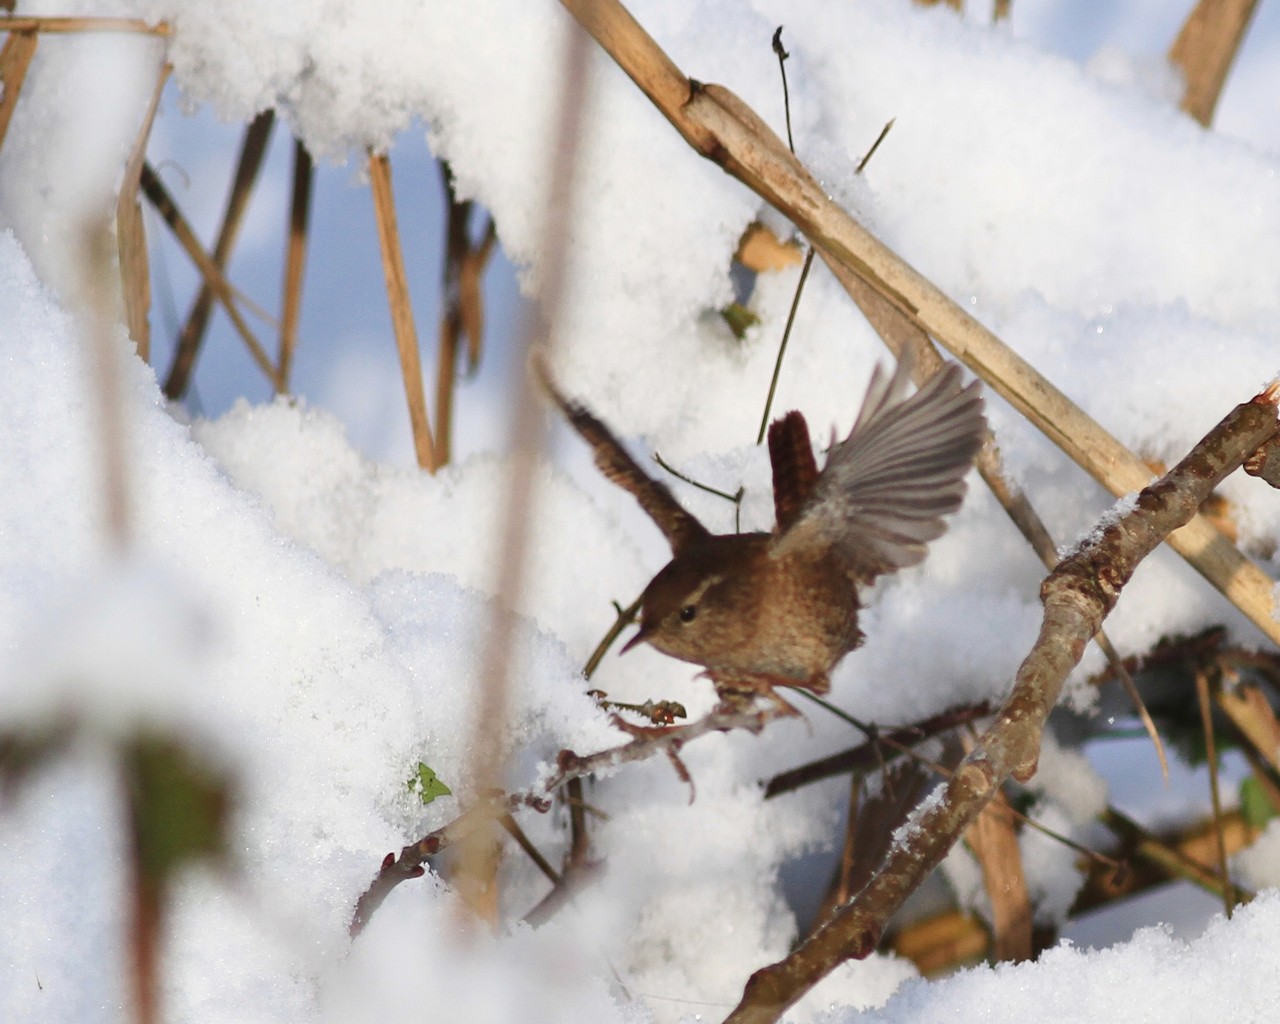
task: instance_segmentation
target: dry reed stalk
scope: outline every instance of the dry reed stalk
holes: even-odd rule
[[[145,230],[138,194],[148,141],[164,87],[172,66],[166,63],[161,68],[151,102],[137,136],[121,182],[117,200],[117,243],[127,329],[143,362],[150,362],[150,325],[149,318],[151,299],[149,264]]]
[[[1222,825],[1223,811],[1221,803],[1215,733],[1212,718],[1212,703],[1208,670],[1202,666],[1195,672],[1195,684],[1204,737],[1216,844],[1218,876],[1221,888],[1221,894],[1227,919],[1231,919],[1235,898],[1229,872],[1224,834]]]
[[[165,36],[170,35],[170,26],[165,22],[149,23],[141,19],[105,17],[51,17],[8,16],[0,18],[0,32],[34,32],[49,33],[110,32],[138,33]]]
[[[204,249],[190,225],[185,219],[152,167],[144,162],[140,178],[142,191],[163,219],[202,275],[248,348],[251,356],[270,381],[276,381],[276,371],[265,351],[240,313],[237,306],[238,293]]]
[[[1169,52],[1169,60],[1183,71],[1186,86],[1180,107],[1205,127],[1209,126],[1225,83],[1257,4],[1257,0],[1200,0],[1188,16]]]
[[[246,129],[231,190],[229,194],[220,231],[211,256],[212,263],[224,275],[264,156],[274,121],[274,111],[269,109],[257,116]],[[188,389],[195,362],[208,325],[215,297],[214,285],[206,274],[178,340],[177,350],[164,386],[165,395],[171,399],[181,399]],[[273,384],[278,381],[278,374],[268,360],[264,372]]]
[[[300,319],[302,284],[305,266],[309,227],[311,193],[313,181],[313,162],[307,149],[300,139],[295,139],[292,182],[292,192],[287,239],[278,354],[276,391],[282,394],[287,392],[297,341],[298,327]]]
[[[1108,490],[1119,496],[1138,491],[1152,479],[1148,467],[1002,341],[840,208],[760,117],[725,88],[690,81],[617,0],[562,0],[562,4],[599,42],[697,152],[743,182],[785,214],[825,254],[863,280],[979,376]],[[1198,515],[1166,540],[1274,642],[1280,643],[1280,622],[1274,618],[1273,581],[1204,519]]]
[[[399,355],[417,460],[420,467],[433,474],[438,467],[439,462],[426,407],[419,348],[397,223],[389,156],[370,153],[368,167],[383,268],[396,343]]]
[[[842,961],[871,954],[891,917],[931,872],[1009,777],[1027,781],[1036,771],[1042,729],[1066,679],[1141,561],[1173,530],[1189,519],[1210,492],[1278,429],[1276,406],[1280,385],[1274,386],[1233,410],[1170,472],[1141,492],[1134,505],[1057,566],[1042,584],[1043,618],[1039,637],[1017,672],[1011,694],[995,720],[950,777],[920,808],[869,884],[784,960],[755,972],[747,983],[741,1001],[726,1020],[735,1024],[771,1024]]]
[[[0,146],[2,146],[29,66],[37,46],[38,36],[32,31],[13,31],[8,36],[0,53],[0,85],[3,89],[0,99]]]

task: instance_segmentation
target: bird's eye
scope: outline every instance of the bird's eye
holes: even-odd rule
[[[680,620],[685,623],[691,622],[697,616],[697,606],[690,604],[681,608],[679,614]]]

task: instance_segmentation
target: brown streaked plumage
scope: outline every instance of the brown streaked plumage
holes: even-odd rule
[[[962,386],[959,367],[951,363],[910,397],[905,396],[910,367],[902,360],[890,379],[877,367],[850,435],[831,447],[821,472],[817,471],[805,419],[795,411],[772,424],[769,437],[777,525],[773,532],[715,536],[679,505],[666,486],[646,475],[599,419],[561,395],[545,372],[541,374],[548,392],[593,450],[596,464],[608,478],[632,493],[669,541],[674,556],[645,589],[641,599],[640,629],[623,650],[645,641],[670,656],[702,665],[720,690],[771,694],[774,686],[801,687],[820,694],[829,690],[829,670],[863,640],[858,628],[859,588],[879,576],[921,562],[928,543],[946,531],[944,517],[959,509],[966,489],[964,479],[986,429],[979,383]]]

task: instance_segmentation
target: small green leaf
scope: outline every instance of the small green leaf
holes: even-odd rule
[[[128,741],[122,751],[134,846],[144,883],[159,892],[186,865],[199,861],[218,861],[226,857],[229,810],[232,796],[230,783],[223,773],[209,765],[177,739],[160,734],[140,733]]]
[[[1260,829],[1265,828],[1269,821],[1280,813],[1268,796],[1266,791],[1256,778],[1250,776],[1243,780],[1240,787],[1241,810],[1244,818],[1250,826]]]
[[[738,340],[742,340],[749,329],[760,323],[760,317],[740,303],[734,302],[720,310],[720,314]]]
[[[410,792],[418,795],[423,805],[428,805],[439,797],[451,795],[452,791],[444,782],[439,779],[434,770],[420,760],[414,773],[407,782],[407,786]]]

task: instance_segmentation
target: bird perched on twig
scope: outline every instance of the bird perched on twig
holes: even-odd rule
[[[631,493],[669,541],[674,557],[648,584],[641,598],[640,629],[622,650],[644,642],[673,657],[704,666],[720,694],[748,692],[778,699],[772,688],[782,686],[827,693],[831,669],[864,639],[858,627],[859,591],[878,577],[921,562],[928,543],[946,531],[944,517],[958,510],[967,487],[963,479],[981,445],[985,427],[979,382],[962,386],[959,366],[951,363],[907,398],[910,367],[904,358],[890,378],[876,367],[854,427],[843,441],[833,444],[819,474],[804,417],[793,411],[772,424],[769,434],[777,524],[772,532],[714,535],[678,503],[667,487],[643,472],[605,425],[584,408],[560,394],[544,368],[538,367],[549,394],[593,450],[595,463],[605,476]]]

